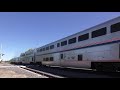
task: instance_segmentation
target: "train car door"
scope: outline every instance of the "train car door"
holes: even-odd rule
[[[63,56],[64,57],[62,52],[60,55],[60,60],[63,60]]]
[[[60,66],[61,66],[64,58],[64,54],[62,53],[60,53]]]
[[[33,56],[32,58],[32,62],[34,62]]]

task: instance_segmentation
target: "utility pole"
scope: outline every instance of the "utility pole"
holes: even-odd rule
[[[2,45],[1,43],[0,50],[0,61],[2,61]]]
[[[1,43],[0,50],[0,60],[2,63],[2,57],[4,54],[2,52],[2,45]]]

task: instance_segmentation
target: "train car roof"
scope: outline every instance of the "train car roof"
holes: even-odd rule
[[[41,46],[35,49],[46,47],[44,46],[52,45],[52,44],[63,40],[76,35],[82,33],[83,33],[92,29],[92,28],[96,28],[97,27],[108,23],[113,21],[114,20],[120,19],[120,16],[117,17],[106,21],[104,21],[104,22],[89,28],[76,33],[63,38],[52,42],[48,44]]]

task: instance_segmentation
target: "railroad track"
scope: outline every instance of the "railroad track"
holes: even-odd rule
[[[100,72],[91,70],[77,69],[63,68],[58,67],[54,67],[40,66],[35,66],[29,65],[31,66],[26,66],[27,69],[32,70],[37,70],[38,74],[40,71],[40,74],[44,75],[48,75],[48,78],[50,74],[51,75],[50,78],[120,78],[120,73],[116,73],[106,72]]]
[[[34,72],[38,74],[40,74],[49,78],[66,78],[64,77],[52,74],[45,72],[37,70],[24,66],[20,66],[20,68],[21,68]]]
[[[50,67],[46,66],[32,65],[21,65],[23,66],[16,65],[19,66],[21,68],[34,72],[40,74],[49,78],[120,78],[120,72],[100,72],[95,70],[78,68],[79,69],[75,68],[74,70],[74,68],[70,69],[72,68],[57,67],[56,66],[52,67],[54,66]]]

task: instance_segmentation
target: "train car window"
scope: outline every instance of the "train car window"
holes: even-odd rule
[[[47,59],[43,58],[43,62],[44,61]]]
[[[55,59],[52,57],[50,57],[50,61],[53,61]]]
[[[89,33],[81,35],[78,37],[78,41],[81,41],[89,39]]]
[[[60,47],[60,43],[57,43],[57,47]]]
[[[46,50],[49,50],[49,47],[46,47]]]
[[[75,37],[71,39],[70,38],[68,42],[69,44],[76,43],[76,37]]]
[[[25,54],[21,54],[20,56],[25,56]]]
[[[40,53],[42,50],[43,49],[40,49]]]
[[[45,48],[43,48],[43,51],[45,51]]]
[[[107,33],[106,27],[99,29],[92,32],[92,38],[93,38],[104,35]]]
[[[120,22],[112,25],[111,26],[111,33],[115,32],[120,31]]]
[[[61,46],[67,45],[67,40],[62,42],[61,41]]]
[[[41,50],[37,49],[37,53],[38,52]]]
[[[46,58],[46,61],[49,61],[49,58]]]
[[[50,49],[53,49],[54,47],[54,45],[52,45],[51,44]]]
[[[83,57],[82,55],[78,55],[78,61],[82,61]]]
[[[63,54],[60,54],[61,59],[63,59]]]

